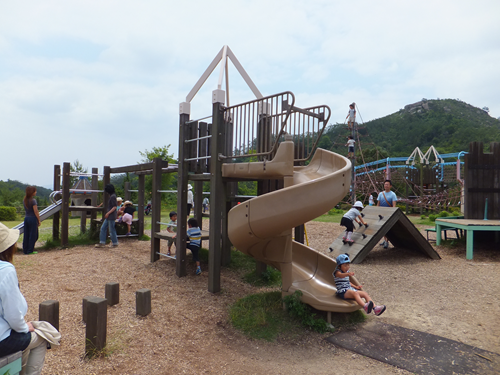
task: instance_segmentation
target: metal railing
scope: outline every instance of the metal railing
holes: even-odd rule
[[[285,134],[292,135],[295,143],[295,161],[304,161],[310,158],[317,144],[330,117],[330,110],[328,106],[319,106],[307,108],[299,108],[295,106],[295,98],[292,92],[285,92],[225,108],[224,117],[229,130],[228,137],[230,144],[228,148],[228,154],[221,157],[228,159],[256,157],[260,160],[271,160],[278,147],[279,143],[283,142]]]

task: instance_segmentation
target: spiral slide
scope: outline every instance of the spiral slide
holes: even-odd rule
[[[229,212],[228,231],[231,242],[238,250],[272,266],[280,270],[282,274],[282,295],[291,295],[298,289],[303,293],[302,301],[319,310],[338,312],[351,312],[361,308],[353,301],[346,301],[335,296],[336,290],[332,273],[336,266],[335,261],[311,248],[292,240],[292,229],[323,214],[333,207],[348,193],[351,179],[351,163],[345,157],[322,149],[318,149],[309,165],[304,167],[293,167],[294,143],[290,140],[281,143],[273,160],[266,162],[223,164],[223,177],[258,179],[284,179],[285,188],[252,199],[235,207]],[[358,285],[357,280],[352,276],[351,283]],[[329,232],[324,236],[332,236]]]
[[[45,209],[39,212],[41,222],[53,215],[57,212],[59,212],[62,206],[61,207],[62,200],[58,200],[58,201],[45,208]],[[24,233],[24,222],[23,222],[12,228],[14,229],[18,229],[21,235]]]

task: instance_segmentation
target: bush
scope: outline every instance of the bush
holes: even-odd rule
[[[460,211],[456,210],[452,212],[452,216],[462,216],[462,213]]]
[[[420,216],[422,220],[425,220],[426,219],[426,215],[421,214],[423,215]]]
[[[448,217],[449,215],[450,214],[446,211],[441,211],[438,216],[439,217]]]
[[[0,206],[0,221],[12,221],[16,220],[17,216],[16,209],[17,208],[13,207]]]
[[[328,211],[328,215],[343,214],[344,214],[344,211],[340,209],[334,208],[332,208],[332,209]]]
[[[436,218],[439,216],[432,214],[430,216],[429,214],[429,219],[431,222],[435,222]]]

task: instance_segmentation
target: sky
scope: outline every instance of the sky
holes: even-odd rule
[[[499,118],[500,58],[500,2],[496,0],[421,0],[338,1],[328,0],[186,0],[182,1],[160,0],[26,0],[14,1],[0,0],[0,123],[1,145],[0,180],[14,180],[46,187],[52,186],[54,165],[77,160],[87,169],[132,165],[141,161],[140,151],[170,145],[169,150],[176,158],[178,149],[179,106],[224,45],[230,48],[260,91],[265,96],[287,91],[294,92],[297,106],[304,107],[327,104],[332,112],[330,123],[344,122],[350,102],[357,102],[359,120],[364,122],[385,116],[422,99],[459,99],[480,108],[489,107],[491,116]],[[217,68],[191,102],[191,119],[211,116],[212,93],[217,87],[219,72]],[[229,62],[230,105],[256,98]]]

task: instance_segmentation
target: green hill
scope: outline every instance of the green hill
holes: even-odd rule
[[[31,185],[14,180],[0,181],[0,206],[8,206],[21,207],[23,206],[22,202],[25,195],[25,191],[26,187]],[[36,185],[37,192],[37,196],[36,198],[39,206],[44,206],[48,205],[50,193],[53,191]]]
[[[366,162],[377,159],[374,150],[378,149],[378,157],[395,156],[409,156],[417,146],[424,152],[432,145],[442,154],[469,150],[469,143],[473,141],[482,141],[488,151],[490,142],[500,140],[500,121],[490,116],[483,110],[461,101],[452,99],[424,100],[408,105],[396,113],[377,119],[359,125],[359,134]],[[345,154],[345,140],[349,133],[343,124],[335,124],[326,129],[321,141],[321,147]]]

